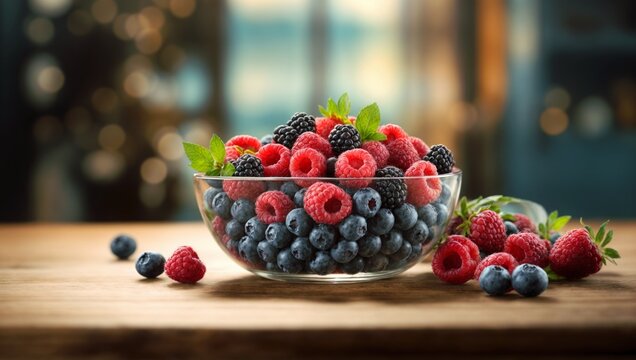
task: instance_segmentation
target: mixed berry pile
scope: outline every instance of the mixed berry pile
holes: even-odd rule
[[[364,107],[356,117],[349,116],[350,102],[345,93],[336,103],[330,98],[326,107],[320,107],[321,118],[300,111],[261,139],[247,135],[234,136],[225,143],[217,136],[213,136],[208,147],[184,142],[184,148],[194,170],[209,176],[205,179],[208,185],[202,192],[202,211],[213,233],[231,255],[251,269],[297,274],[319,274],[374,272],[403,268],[414,263],[440,239],[449,216],[449,209],[458,190],[458,180],[452,176],[437,176],[453,172],[454,156],[443,144],[430,147],[419,138],[408,135],[400,126],[393,124],[380,125],[380,111],[376,104]]]

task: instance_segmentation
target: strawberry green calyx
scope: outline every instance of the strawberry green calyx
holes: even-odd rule
[[[565,215],[560,217],[558,211],[552,211],[549,215],[545,223],[538,224],[539,234],[542,238],[547,240],[550,239],[550,234],[552,231],[557,232],[567,225],[571,218],[571,216]]]
[[[183,142],[184,151],[190,162],[190,166],[196,171],[203,173],[207,176],[231,176],[235,170],[233,163],[225,161],[226,152],[224,143],[218,135],[214,134],[211,138],[209,148],[207,148],[198,144],[187,142]]]
[[[361,142],[370,141],[383,141],[387,139],[386,135],[378,131],[381,120],[379,106],[375,103],[362,108],[356,119],[355,126],[360,135]]]
[[[597,233],[595,234],[593,229],[590,226],[583,223],[582,219],[580,219],[580,222],[584,227],[590,236],[592,240],[598,247],[601,253],[602,257],[602,261],[605,266],[608,261],[616,265],[615,259],[621,258],[617,250],[607,247],[613,238],[613,230],[606,231],[606,227],[609,222],[609,220],[601,224]]]
[[[351,105],[348,94],[344,92],[340,97],[337,103],[331,98],[328,99],[327,107],[319,106],[319,110],[325,117],[340,121],[345,124],[352,125],[351,121],[350,121],[348,116],[350,111]]]
[[[476,215],[486,210],[492,210],[501,216],[503,220],[514,221],[517,219],[512,214],[502,214],[501,207],[507,204],[518,202],[519,199],[512,197],[500,195],[494,195],[485,198],[479,197],[469,201],[465,196],[460,199],[458,209],[455,210],[454,215],[460,218],[462,221],[458,227],[462,235],[467,236],[470,229],[471,219]]]

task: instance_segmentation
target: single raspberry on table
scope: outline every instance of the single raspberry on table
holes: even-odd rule
[[[351,214],[352,208],[352,200],[350,195],[346,193],[343,189],[333,184],[322,182],[317,182],[309,187],[305,193],[304,202],[304,209],[317,223],[334,224],[338,223]]]
[[[180,246],[166,262],[164,269],[168,277],[178,282],[190,284],[193,284],[202,279],[206,271],[206,268],[199,258],[197,253],[190,246]]]
[[[257,152],[256,156],[261,160],[264,171],[264,176],[269,177],[286,177],[290,175],[289,167],[291,158],[291,151],[286,147],[280,144],[271,143],[264,146]]]
[[[423,206],[433,201],[439,197],[442,190],[442,184],[439,178],[435,177],[438,175],[435,165],[427,161],[420,160],[414,163],[406,170],[405,174],[408,193],[407,196],[407,201],[412,204],[418,206]]]
[[[433,273],[441,280],[453,284],[463,284],[472,278],[478,263],[471,257],[471,250],[459,241],[449,240],[440,246],[433,257],[432,264]]]
[[[395,124],[387,124],[379,127],[378,132],[383,134],[388,138],[382,142],[386,143],[390,143],[397,139],[408,138],[408,134],[399,126]]]
[[[255,137],[247,135],[239,135],[233,137],[226,142],[225,146],[227,147],[236,145],[245,150],[249,150],[255,153],[260,149],[261,145],[260,140]]]
[[[266,184],[262,181],[248,180],[238,180],[241,177],[237,177],[237,180],[225,180],[223,182],[223,189],[228,195],[232,200],[237,200],[240,198],[245,198],[251,200],[256,199],[266,188]]]
[[[333,156],[331,146],[328,140],[313,132],[304,132],[298,137],[291,150],[292,155],[293,154],[302,149],[307,148],[312,148],[320,152],[327,158]]]
[[[454,241],[458,242],[464,246],[468,250],[472,260],[478,263],[482,260],[481,259],[478,246],[474,242],[468,238],[464,236],[460,235],[452,235],[447,238],[447,241]]]
[[[343,152],[338,158],[335,165],[335,174],[337,178],[372,178],[377,170],[377,166],[375,160],[370,153],[363,149],[354,149]],[[342,180],[341,183],[345,186],[351,188],[360,188],[368,186],[372,180],[370,179],[358,179],[356,180]]]
[[[502,252],[506,238],[505,226],[503,221],[496,212],[489,210],[484,210],[470,219],[470,231],[469,238],[478,245],[481,250],[487,253]]]
[[[389,157],[389,153],[385,145],[378,141],[367,141],[362,144],[361,148],[365,150],[371,154],[375,160],[378,169],[384,168],[387,165]]]
[[[298,151],[292,155],[290,163],[290,172],[292,177],[302,178],[307,177],[320,177],[325,175],[327,168],[326,159],[324,155],[317,150],[310,148],[305,148]],[[315,180],[294,179],[294,182],[300,186],[307,187],[314,183]]]
[[[514,215],[516,217],[516,221],[514,223],[517,228],[520,232],[528,232],[535,233],[537,232],[536,227],[536,226],[529,217],[523,214],[518,213]]]
[[[543,240],[537,235],[533,233],[517,233],[509,236],[504,243],[504,252],[511,254],[520,263],[527,263],[536,265],[542,268],[547,266],[549,263],[549,251],[545,245],[545,240]]]
[[[389,158],[388,163],[401,169],[405,171],[414,163],[421,160],[416,150],[411,143],[408,138],[404,137],[405,138],[399,138],[393,141],[388,143],[386,146],[389,153]]]
[[[417,152],[419,157],[422,158],[430,151],[430,149],[426,143],[418,137],[410,136],[408,139],[414,147]]]
[[[508,253],[504,252],[498,252],[489,255],[483,259],[479,262],[474,274],[474,279],[478,281],[482,271],[487,267],[491,265],[498,265],[503,267],[507,269],[511,275],[514,270],[519,264],[515,258],[515,257]]]
[[[255,209],[258,219],[264,223],[269,224],[277,222],[284,222],[288,213],[295,207],[293,201],[281,191],[268,191],[261,194],[256,200]]]

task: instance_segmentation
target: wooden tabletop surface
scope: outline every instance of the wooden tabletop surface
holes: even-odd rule
[[[259,278],[245,271],[225,257],[201,223],[53,224],[0,225],[0,358],[36,357],[54,358],[186,356],[203,357],[210,354],[241,359],[246,356],[319,358],[323,357],[376,358],[392,355],[444,354],[462,357],[465,353],[489,357],[512,352],[525,358],[537,355],[572,356],[633,356],[636,350],[636,222],[611,222],[615,235],[615,247],[623,254],[618,266],[607,266],[598,274],[580,281],[555,283],[539,298],[525,298],[512,294],[498,298],[483,295],[474,281],[462,286],[444,285],[432,275],[429,262],[422,263],[394,279],[354,285],[315,285],[287,284]],[[163,275],[155,280],[144,280],[134,270],[134,260],[118,261],[109,252],[111,237],[122,232],[132,234],[138,240],[138,249],[133,258],[146,250],[159,251],[167,257],[180,245],[192,245],[207,266],[206,277],[196,285],[177,284]]]

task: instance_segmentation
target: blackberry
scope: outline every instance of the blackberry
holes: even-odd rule
[[[439,144],[431,147],[429,152],[424,156],[423,160],[428,161],[434,164],[437,168],[438,174],[443,174],[450,173],[454,165],[454,159],[452,154],[450,150],[443,145]]]
[[[262,177],[264,173],[264,170],[261,162],[259,158],[253,155],[249,154],[244,154],[237,159],[233,163],[236,169],[233,176],[242,177]]]
[[[275,142],[281,144],[290,149],[292,148],[295,142],[299,135],[297,131],[293,127],[286,125],[280,125],[274,130],[273,134],[273,138]]]
[[[304,112],[296,112],[287,123],[287,125],[295,129],[298,134],[299,135],[305,132],[316,132],[316,127],[315,120],[314,116],[308,114]]]
[[[348,150],[359,148],[361,145],[360,135],[358,131],[354,126],[350,125],[336,125],[334,129],[330,132],[329,137],[329,141],[332,147],[333,152],[338,155]]]
[[[402,179],[395,179],[391,180],[387,179],[388,180],[375,180],[372,187],[380,194],[382,207],[392,209],[399,207],[405,202],[407,194],[406,185]],[[401,177],[405,176],[402,171],[395,167],[390,166],[377,170],[375,176],[383,178]]]

